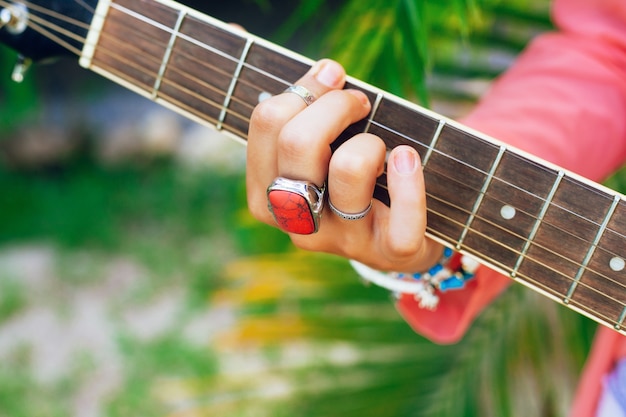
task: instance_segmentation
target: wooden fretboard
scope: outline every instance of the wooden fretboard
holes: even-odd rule
[[[428,232],[430,236],[465,253],[473,255],[485,264],[569,307],[625,334],[626,308],[626,204],[623,197],[601,186],[500,143],[441,116],[350,78],[349,87],[362,89],[374,105],[368,118],[353,125],[336,140],[335,147],[356,133],[367,131],[380,136],[390,149],[401,143],[414,147],[422,157],[427,184],[428,206]],[[81,58],[81,64],[196,121],[213,126],[245,141],[250,117],[254,106],[265,97],[281,92],[306,72],[312,63],[307,59],[231,27],[170,0],[100,0]],[[389,204],[384,174],[378,181],[375,197]]]

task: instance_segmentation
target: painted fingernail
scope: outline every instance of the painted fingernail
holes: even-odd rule
[[[317,81],[318,81],[328,87],[333,88],[341,87],[345,77],[345,72],[342,66],[335,62],[330,60],[322,60],[316,64],[313,69],[313,73]]]
[[[394,166],[396,170],[399,174],[410,174],[414,173],[418,166],[418,161],[416,153],[414,150],[408,148],[404,148],[397,151],[394,157]]]

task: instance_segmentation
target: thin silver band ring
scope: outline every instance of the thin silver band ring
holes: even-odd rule
[[[346,220],[359,220],[367,216],[372,208],[372,200],[369,204],[366,209],[360,212],[354,213],[347,213],[340,210],[335,207],[329,199],[328,200],[329,207],[333,213],[342,218]]]
[[[293,93],[301,97],[307,106],[311,105],[316,99],[314,95],[306,88],[300,85],[293,85],[289,87],[283,92],[288,93]]]

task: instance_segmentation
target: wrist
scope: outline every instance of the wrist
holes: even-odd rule
[[[421,272],[384,272],[376,270],[356,261],[351,261],[351,265],[364,280],[387,289],[398,297],[403,294],[412,294],[421,308],[436,310],[441,294],[450,291],[463,289],[466,282],[473,278],[479,265],[474,258],[454,251],[446,247],[437,262]]]

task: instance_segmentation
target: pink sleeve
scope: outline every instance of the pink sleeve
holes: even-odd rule
[[[593,180],[601,180],[620,166],[626,159],[626,0],[555,0],[553,7],[553,17],[559,31],[538,36],[518,59],[513,67],[495,82],[491,90],[462,122],[469,126],[514,146]],[[480,268],[476,277],[466,289],[444,294],[437,310],[433,312],[420,309],[411,297],[405,296],[397,303],[400,313],[416,331],[439,343],[451,343],[460,339],[477,314],[509,284],[510,280],[486,268]]]

